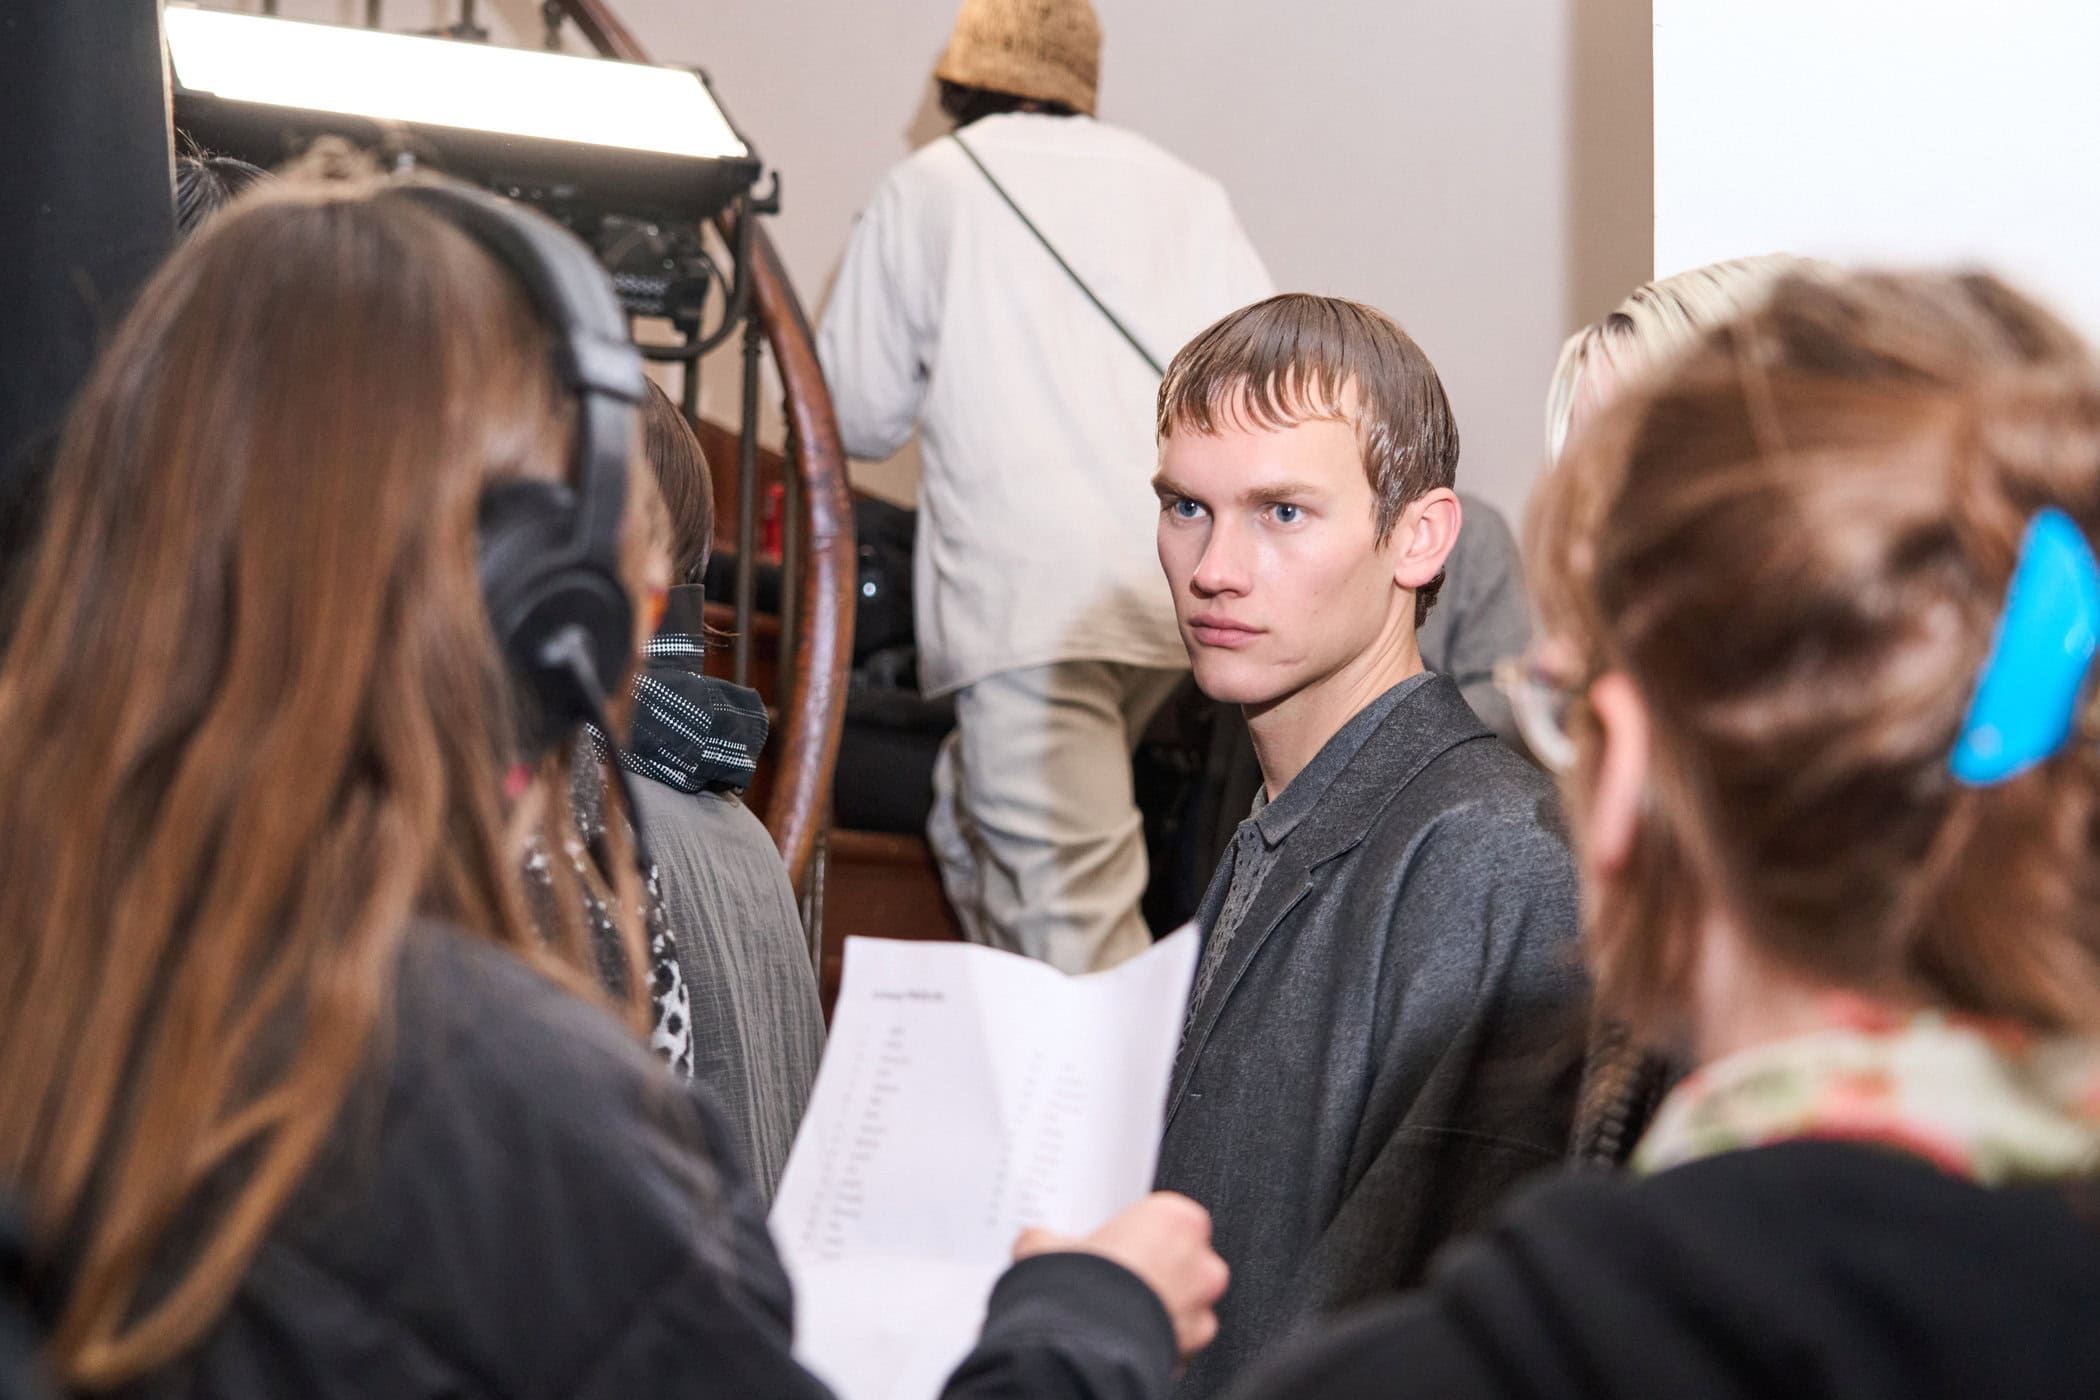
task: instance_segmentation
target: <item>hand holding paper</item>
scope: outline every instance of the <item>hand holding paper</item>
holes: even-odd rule
[[[1161,1299],[1174,1326],[1178,1353],[1184,1358],[1208,1345],[1218,1330],[1214,1309],[1230,1279],[1224,1261],[1210,1248],[1211,1220],[1208,1211],[1184,1195],[1162,1191],[1148,1195],[1084,1239],[1069,1239],[1037,1228],[1025,1231],[1014,1252],[1016,1261],[1038,1254],[1071,1251],[1095,1253],[1112,1260],[1139,1276]]]

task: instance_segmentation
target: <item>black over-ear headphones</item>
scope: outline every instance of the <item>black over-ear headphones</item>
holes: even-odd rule
[[[479,504],[479,578],[490,622],[521,692],[524,757],[537,759],[589,721],[601,724],[606,688],[625,672],[634,648],[632,603],[619,577],[619,544],[634,412],[645,391],[642,363],[609,280],[585,245],[550,220],[494,195],[460,185],[422,184],[405,188],[403,194],[461,229],[515,277],[554,334],[557,371],[579,401],[572,484],[541,480],[506,481],[487,487]]]

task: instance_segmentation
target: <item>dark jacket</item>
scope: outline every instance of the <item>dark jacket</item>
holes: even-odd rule
[[[28,1252],[27,1242],[14,1209],[0,1202],[0,1400],[35,1400],[45,1394],[36,1366],[37,1335],[31,1319]]]
[[[129,1393],[156,1397],[447,1398],[820,1397],[824,1389],[791,1359],[792,1311],[788,1288],[744,1174],[712,1150],[724,1131],[699,1094],[667,1075],[612,1018],[562,992],[505,952],[435,926],[413,931],[403,961],[394,1022],[382,1039],[385,1072],[369,1077],[340,1122],[327,1154],[280,1218],[222,1317],[196,1350]],[[1062,1255],[1027,1261],[1007,1273],[994,1296],[981,1344],[946,1391],[951,1396],[1153,1397],[1165,1393],[1174,1346],[1163,1307],[1136,1277],[1100,1258]]]
[[[1234,1271],[1217,1342],[1192,1362],[1178,1395],[1216,1395],[1258,1355],[1323,1312],[1416,1283],[1439,1245],[1486,1218],[1520,1176],[1558,1162],[1565,1152],[1581,1060],[1584,986],[1573,949],[1577,920],[1575,876],[1550,783],[1496,740],[1440,674],[1405,694],[1282,843],[1206,995],[1197,1002],[1175,1072],[1157,1182],[1201,1201],[1214,1213],[1216,1246]],[[1227,884],[1222,869],[1205,898],[1201,925],[1214,929]]]
[[[2100,1236],[2060,1188],[1985,1189],[1894,1151],[1854,1145],[1806,1142],[1728,1153],[1638,1180],[1576,1175],[1528,1193],[1493,1231],[1453,1248],[1425,1291],[1367,1309],[1273,1364],[1237,1393],[1244,1400],[1318,1396],[1325,1400],[1604,1400],[1697,1397],[1702,1400],[2091,1400],[2100,1389]]]

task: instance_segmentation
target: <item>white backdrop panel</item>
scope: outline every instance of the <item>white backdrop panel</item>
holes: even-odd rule
[[[2090,335],[2100,337],[2100,2],[2070,0],[1655,0],[1655,268],[1658,276],[1727,257],[1783,250],[1847,260],[1906,264],[1980,260],[2051,299]]]

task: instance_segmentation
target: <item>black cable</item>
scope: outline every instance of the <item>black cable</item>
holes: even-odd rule
[[[617,783],[633,839],[633,855],[637,871],[646,888],[654,863],[648,844],[644,822],[628,770],[623,763],[619,743],[606,716],[607,698],[581,627],[566,629],[549,643],[541,659],[565,672],[574,687],[574,695],[586,723],[606,749],[606,762]],[[601,850],[592,852],[601,872],[610,882],[610,863]]]

